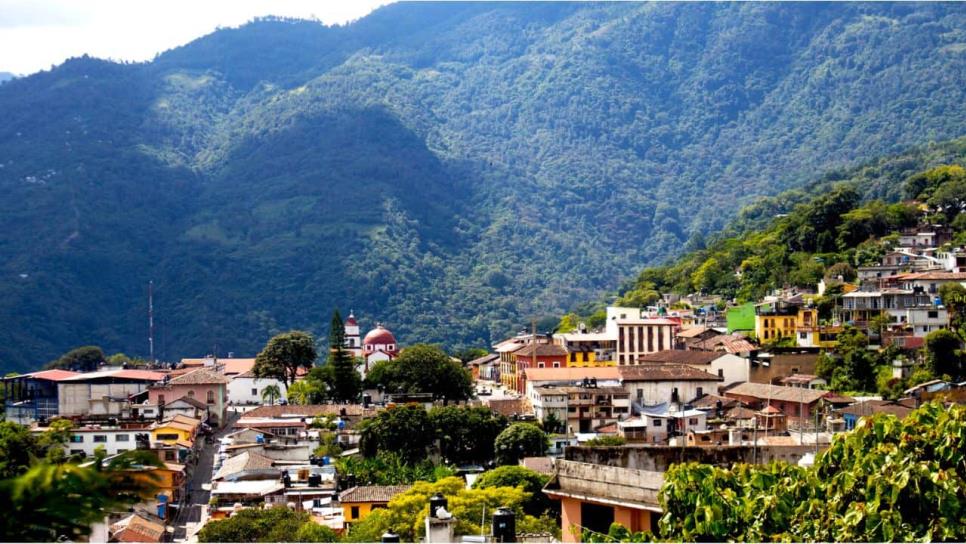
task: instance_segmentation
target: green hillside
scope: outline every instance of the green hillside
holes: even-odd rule
[[[0,88],[0,367],[31,368],[78,344],[100,344],[107,350],[143,355],[147,351],[146,284],[155,281],[158,354],[169,359],[209,352],[253,354],[273,332],[296,327],[323,333],[332,308],[354,309],[366,326],[382,320],[404,344],[423,341],[480,346],[537,316],[554,315],[625,280],[645,265],[679,253],[688,241],[724,228],[743,205],[813,180],[816,173],[966,134],[966,7],[958,4],[573,4],[398,3],[347,26],[326,27],[314,22],[268,19],[217,32],[142,64],[117,64],[83,57]]]

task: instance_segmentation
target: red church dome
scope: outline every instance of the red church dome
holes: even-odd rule
[[[395,349],[396,339],[392,333],[381,325],[377,325],[377,327],[369,332],[364,338],[363,343],[365,345],[382,345],[387,346],[392,345]]]

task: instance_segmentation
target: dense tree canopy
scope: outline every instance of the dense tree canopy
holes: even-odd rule
[[[532,423],[514,423],[498,435],[494,445],[498,463],[502,465],[511,464],[517,464],[519,460],[525,457],[545,455],[549,446],[549,439],[542,429]]]
[[[314,340],[311,334],[303,331],[291,331],[273,336],[257,356],[253,370],[256,377],[277,379],[289,385],[294,383],[299,373],[311,369],[317,357]]]
[[[338,535],[329,528],[311,521],[309,514],[303,511],[297,512],[282,506],[266,509],[248,508],[235,513],[229,518],[207,522],[198,535],[199,542],[338,542]]]
[[[370,387],[376,387],[387,393],[431,393],[434,399],[441,399],[447,401],[460,401],[470,399],[474,393],[470,373],[458,362],[452,360],[444,351],[437,347],[423,344],[406,347],[399,357],[391,361],[379,361],[371,368],[365,380]]]

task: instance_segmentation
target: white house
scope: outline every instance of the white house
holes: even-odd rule
[[[691,366],[682,364],[654,364],[648,363],[635,366],[617,367],[620,373],[622,386],[629,392],[632,402],[642,406],[652,406],[667,403],[687,403],[706,394],[717,394],[717,388],[724,381],[723,377],[699,370]]]
[[[720,351],[673,350],[667,350],[640,356],[638,362],[642,364],[683,364],[722,378],[722,385],[749,381],[750,375],[750,360],[731,353]]]
[[[282,396],[276,399],[276,403],[287,395],[287,388],[284,382],[273,378],[256,378],[253,373],[250,371],[238,375],[231,379],[228,385],[228,400],[233,404],[261,404],[265,402],[262,397],[262,393],[265,388],[271,385],[277,386]]]
[[[124,428],[109,426],[90,425],[71,429],[68,441],[64,446],[64,451],[70,455],[81,454],[87,457],[92,457],[98,447],[103,447],[107,455],[114,455],[136,449],[136,435],[141,433],[150,435],[150,429],[146,426],[142,428]],[[43,432],[48,429],[39,427],[34,429],[34,432]]]

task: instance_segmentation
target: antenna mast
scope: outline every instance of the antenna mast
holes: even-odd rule
[[[149,281],[148,292],[148,314],[149,336],[148,340],[149,342],[149,359],[152,363],[156,363],[154,349],[154,330],[153,307],[153,280]]]

